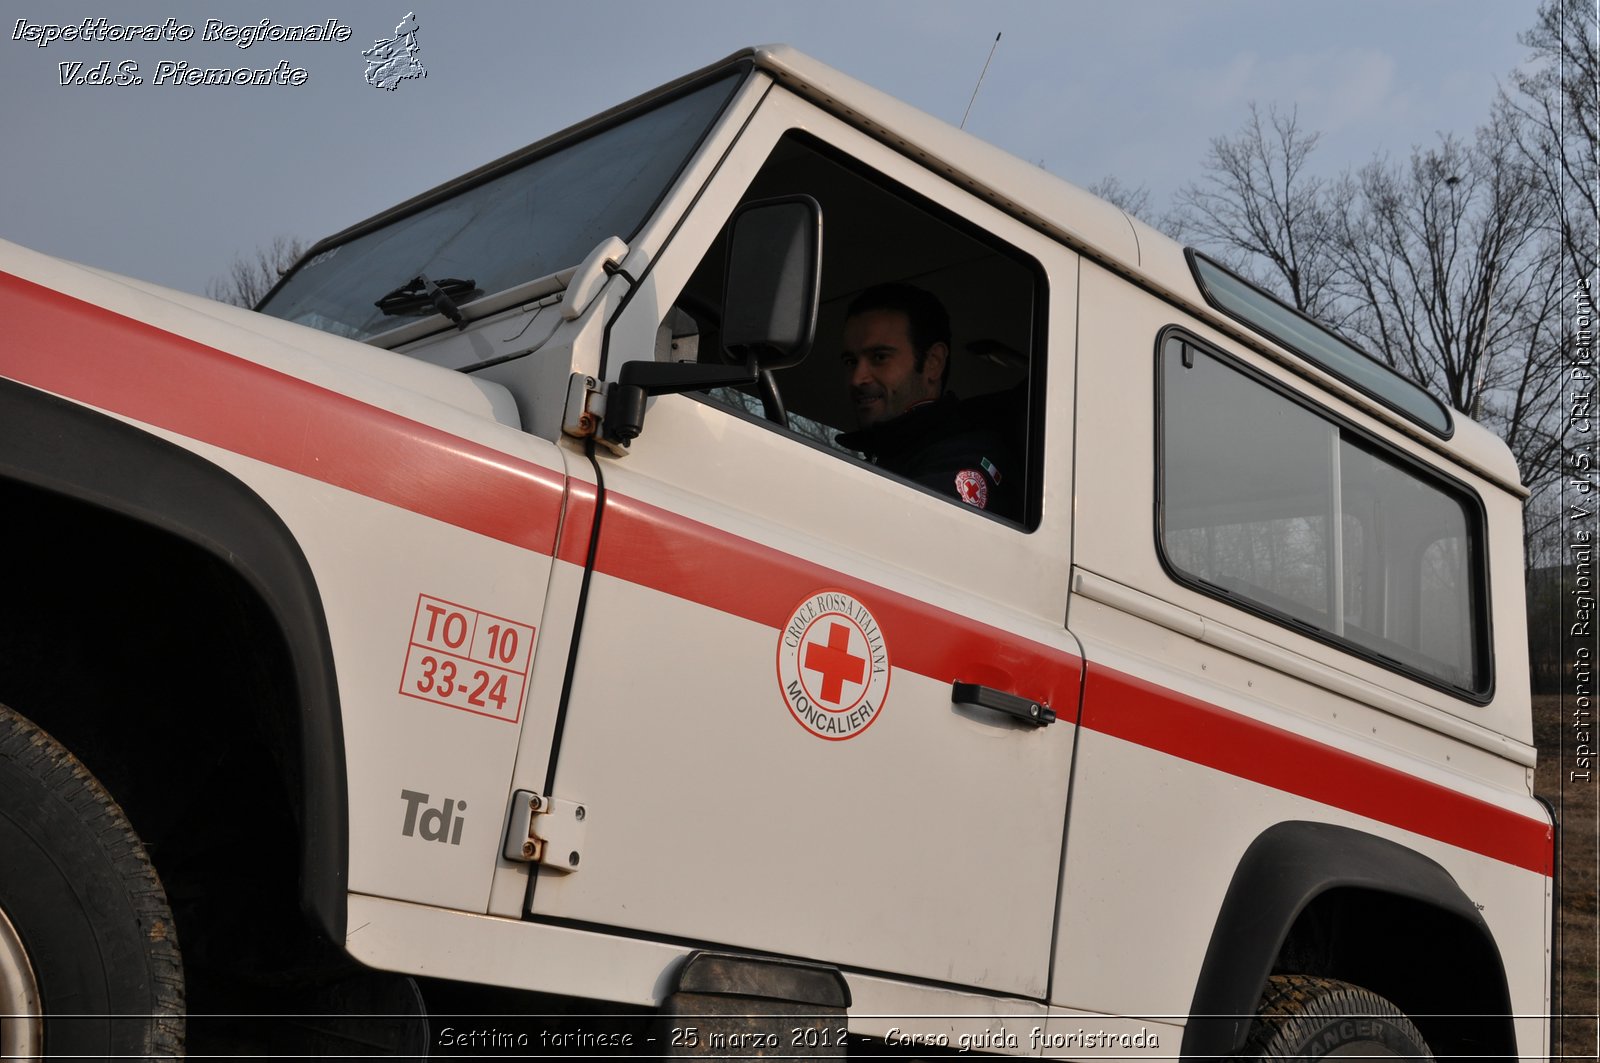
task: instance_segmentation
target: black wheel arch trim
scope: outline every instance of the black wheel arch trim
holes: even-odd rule
[[[305,822],[301,835],[301,905],[341,950],[345,940],[348,855],[347,783],[341,717],[332,651],[323,606],[311,569],[292,533],[273,509],[239,478],[192,452],[101,412],[0,377],[0,476],[112,512],[186,540],[214,556],[244,579],[260,596],[279,627],[293,666],[300,712],[293,725],[299,739],[300,793]]]
[[[1287,821],[1268,828],[1253,841],[1241,858],[1225,896],[1203,960],[1179,1053],[1184,1060],[1231,1058],[1245,1042],[1262,991],[1275,960],[1298,916],[1314,899],[1332,889],[1355,888],[1420,902],[1459,918],[1480,935],[1495,963],[1502,999],[1510,999],[1499,950],[1481,913],[1446,869],[1433,860],[1390,840],[1342,826],[1306,821]]]

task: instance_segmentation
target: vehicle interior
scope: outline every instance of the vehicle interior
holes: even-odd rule
[[[744,203],[802,193],[818,200],[824,221],[820,307],[813,351],[799,364],[771,375],[787,417],[762,400],[760,385],[702,393],[701,398],[722,404],[736,414],[786,425],[789,432],[847,456],[854,456],[835,442],[836,435],[856,428],[838,348],[847,310],[853,298],[872,286],[891,281],[911,284],[937,295],[949,313],[952,327],[949,390],[1010,443],[1031,481],[1037,444],[1032,401],[1041,395],[1042,360],[1033,354],[1040,346],[1042,287],[1035,268],[1020,254],[900,186],[872,173],[802,134],[792,133],[781,141],[748,190]],[[729,360],[718,338],[726,254],[726,232],[710,248],[663,326],[670,331],[674,360],[721,363]]]

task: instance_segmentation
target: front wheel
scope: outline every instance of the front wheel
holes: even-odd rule
[[[1372,1057],[1429,1060],[1433,1058],[1420,1032],[1398,1008],[1373,992],[1338,980],[1300,975],[1274,975],[1270,979],[1258,1010],[1257,1019],[1238,1058],[1270,1060],[1317,1060],[1342,1057]]]
[[[41,729],[0,704],[0,1046],[4,1055],[128,1059],[174,1058],[182,1054],[184,983],[173,920],[163,889],[141,841],[109,793],[76,758]]]

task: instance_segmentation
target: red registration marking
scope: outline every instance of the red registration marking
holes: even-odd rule
[[[520,718],[536,628],[426,595],[419,595],[399,693],[413,698],[514,723]]]

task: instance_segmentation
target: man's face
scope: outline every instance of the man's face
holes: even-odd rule
[[[944,343],[935,343],[929,348],[919,373],[907,316],[899,310],[869,310],[846,319],[841,360],[859,427],[864,428],[898,417],[914,405],[937,398],[941,392],[940,381],[948,351]]]

